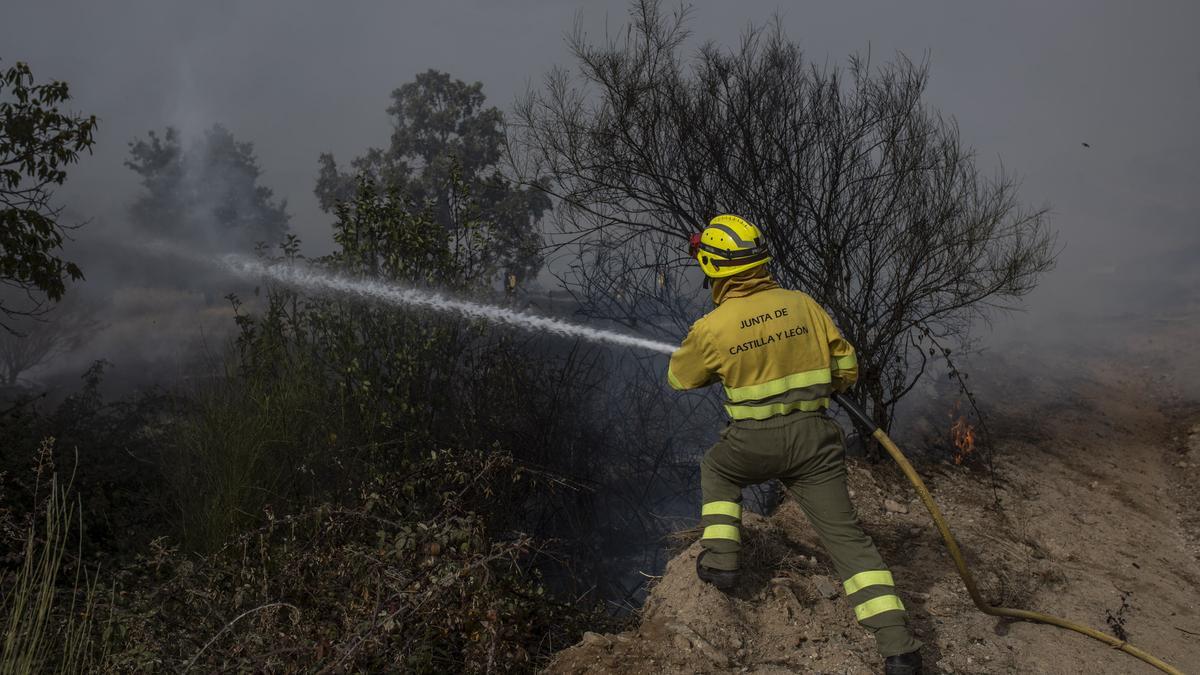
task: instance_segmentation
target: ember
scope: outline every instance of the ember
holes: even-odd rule
[[[950,418],[955,420],[950,427],[950,436],[956,451],[954,457],[955,464],[960,464],[975,451],[975,433],[974,426],[968,422],[966,416],[960,414],[960,403],[956,401],[953,409],[949,415]]]

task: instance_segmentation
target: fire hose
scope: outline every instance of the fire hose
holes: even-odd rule
[[[871,432],[872,437],[882,445],[912,484],[934,522],[965,586],[975,606],[982,612],[988,615],[1049,624],[1075,631],[1103,642],[1114,648],[1127,653],[1167,673],[1182,675],[1181,671],[1162,660],[1124,641],[1092,628],[1069,620],[1034,611],[992,606],[986,602],[980,593],[957,542],[948,525],[925,484],[896,444],[854,402],[842,395],[835,394],[833,398],[848,414]]]

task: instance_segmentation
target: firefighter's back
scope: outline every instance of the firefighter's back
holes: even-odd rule
[[[717,372],[725,388],[729,404],[727,408],[733,419],[761,419],[798,410],[816,410],[826,408],[832,389],[830,344],[833,330],[825,311],[804,292],[775,288],[742,297],[728,299],[712,311],[704,320],[709,347],[716,350]]]

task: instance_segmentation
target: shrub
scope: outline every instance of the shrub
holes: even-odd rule
[[[583,629],[612,622],[604,615],[553,602],[531,569],[540,551],[531,538],[513,532],[497,538],[488,532],[487,513],[496,483],[517,483],[520,490],[542,489],[536,476],[520,470],[506,453],[433,451],[418,459],[401,462],[391,474],[378,476],[361,486],[352,505],[325,504],[284,517],[269,516],[266,525],[231,539],[220,551],[198,560],[171,549],[160,549],[120,579],[126,611],[115,629],[113,667],[137,672],[148,668],[257,671],[338,670],[369,672],[491,672],[533,669],[554,651],[576,640]]]

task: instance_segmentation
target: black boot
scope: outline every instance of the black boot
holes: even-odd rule
[[[697,575],[700,580],[711,584],[723,592],[727,592],[735,587],[740,576],[738,571],[721,570],[707,567],[703,565],[701,561],[708,552],[706,549],[698,555],[696,566]]]
[[[922,669],[922,663],[919,651],[914,651],[908,653],[886,657],[885,660],[885,675],[921,675]]]

